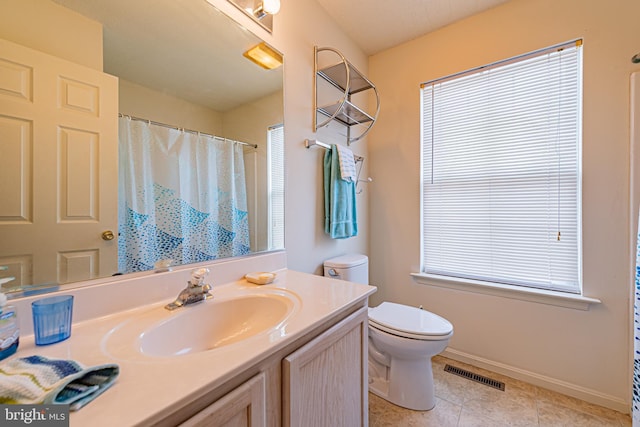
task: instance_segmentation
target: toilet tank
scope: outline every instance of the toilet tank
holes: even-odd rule
[[[368,273],[368,256],[361,254],[348,254],[328,259],[324,263],[324,276],[330,277],[362,284],[369,284]]]

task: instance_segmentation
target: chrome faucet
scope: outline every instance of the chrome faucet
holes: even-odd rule
[[[213,297],[209,292],[211,289],[211,285],[203,283],[206,276],[209,272],[209,269],[205,268],[201,268],[192,271],[192,280],[189,281],[187,287],[181,291],[175,301],[166,305],[165,308],[168,310],[173,310],[180,307],[197,303]]]

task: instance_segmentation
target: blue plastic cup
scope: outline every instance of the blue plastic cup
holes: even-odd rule
[[[32,311],[35,340],[35,345],[46,345],[56,343],[69,338],[71,332],[73,305],[73,295],[62,295],[60,296],[48,297],[32,302]]]

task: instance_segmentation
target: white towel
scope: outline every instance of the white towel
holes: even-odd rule
[[[350,182],[355,182],[357,178],[356,177],[356,172],[355,161],[353,153],[350,149],[336,143],[336,145],[338,152],[339,163],[340,167],[340,175],[342,180]]]

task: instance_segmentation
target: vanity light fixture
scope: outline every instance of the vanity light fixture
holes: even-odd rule
[[[277,68],[281,66],[283,62],[283,58],[281,54],[262,41],[260,44],[256,45],[243,53],[243,56],[260,66],[268,70]]]
[[[280,10],[280,0],[263,0],[262,5],[264,12],[273,15],[277,14]]]
[[[270,32],[272,32],[273,24],[273,16],[279,12],[280,8],[280,0],[227,0]]]
[[[259,3],[251,12],[256,18],[261,19],[267,14],[274,15],[278,13],[280,9],[280,0],[263,0],[262,2],[257,2]]]

